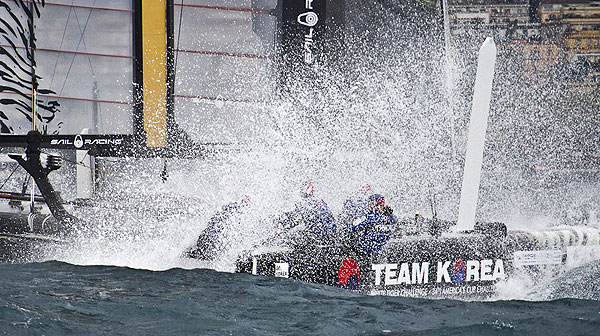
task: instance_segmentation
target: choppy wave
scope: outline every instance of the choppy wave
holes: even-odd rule
[[[483,302],[469,302],[450,300],[435,300],[382,296],[367,296],[331,287],[278,278],[263,277],[201,269],[187,269],[175,268],[162,271],[153,271],[111,266],[80,266],[59,262],[45,262],[28,264],[1,264],[0,271],[2,278],[0,297],[0,333],[8,335],[55,335],[78,334],[101,335],[300,335],[499,335],[594,335],[600,326],[600,308],[598,301],[589,299],[565,298],[543,301],[510,300]],[[591,267],[592,275],[580,279],[578,286],[598,285],[598,263]],[[564,293],[563,284],[559,281],[555,291]]]

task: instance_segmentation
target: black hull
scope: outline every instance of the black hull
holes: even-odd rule
[[[52,233],[56,230],[58,223],[55,218],[50,215],[13,213],[0,213],[0,262],[30,262],[43,260],[47,250],[54,247],[64,244],[64,242],[59,236]]]
[[[58,222],[52,215],[36,214],[12,213],[0,212],[0,233],[22,234],[23,233],[50,233],[58,230]]]
[[[448,235],[436,237],[428,235],[398,237],[391,240],[377,256],[368,256],[349,244],[337,243],[322,245],[311,244],[293,247],[288,251],[250,254],[238,261],[235,271],[259,275],[284,277],[370,293],[433,298],[480,299],[493,296],[497,291],[496,284],[512,275],[517,267],[524,267],[528,272],[544,270],[559,272],[564,266],[568,246],[598,245],[600,237],[597,230],[572,230],[548,231],[537,234],[522,232],[510,232],[504,237],[475,232]],[[551,255],[553,260],[547,260],[546,255]]]

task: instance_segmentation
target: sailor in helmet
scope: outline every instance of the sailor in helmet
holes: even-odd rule
[[[225,246],[224,236],[228,228],[228,226],[232,224],[231,220],[233,216],[241,214],[251,203],[250,195],[243,195],[240,201],[229,203],[223,206],[221,210],[211,217],[206,227],[200,235],[195,246],[187,252],[189,257],[204,260],[210,260],[215,259]]]
[[[331,235],[336,233],[336,226],[335,219],[327,204],[322,199],[318,198],[314,195],[314,184],[310,181],[306,181],[301,187],[301,200],[295,205],[295,209],[286,213],[277,221],[285,228],[291,228],[303,224],[307,232],[315,236]]]
[[[364,216],[369,212],[367,207],[369,197],[372,193],[372,188],[370,184],[366,183],[362,184],[357,192],[344,201],[342,211],[339,217],[339,221],[346,231],[350,231],[355,220]]]
[[[373,194],[368,199],[367,207],[369,211],[364,216],[356,220],[350,230],[358,236],[358,246],[366,255],[371,256],[376,255],[381,249],[390,239],[397,225],[397,220],[392,213],[392,209],[385,204],[385,198],[379,194]]]

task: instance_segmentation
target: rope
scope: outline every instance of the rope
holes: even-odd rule
[[[67,28],[73,8],[70,8],[69,13],[67,17],[66,23],[64,28],[62,37],[59,49],[62,49],[66,34]],[[52,76],[49,88],[52,88],[56,72],[58,62],[59,62],[60,57],[57,57],[56,60],[52,74]]]
[[[83,159],[84,159],[90,154],[86,153],[86,157],[83,158],[81,162],[79,162],[75,160],[71,160],[64,158],[62,158],[63,161],[71,163],[77,165],[79,165],[86,168],[91,169],[93,168],[90,166],[88,166],[83,163]],[[44,153],[47,154],[49,153]],[[107,171],[102,171],[105,172]]]
[[[2,184],[0,187],[0,191],[12,176],[17,169],[20,167],[18,165],[10,174],[7,178]]]
[[[173,82],[175,83],[177,68],[177,64],[179,51],[180,39],[182,22],[183,6],[183,4],[184,0],[182,0],[181,3],[180,14],[178,31],[177,44],[175,52],[175,59],[173,71]]]
[[[92,9],[88,15],[87,19],[83,28],[83,30],[81,30],[81,26],[77,18],[78,27],[79,28],[81,32],[81,36],[75,50],[77,51],[83,40],[84,44],[84,47],[87,49],[85,45],[84,36],[86,30],[92,13]],[[74,62],[75,56],[77,55],[74,55],[72,59],[64,80],[62,87],[59,92],[58,94],[61,95],[64,89]],[[94,5],[95,3],[96,0],[94,0]],[[75,12],[75,16],[77,17],[76,14]],[[91,69],[92,71],[93,73],[93,69]]]

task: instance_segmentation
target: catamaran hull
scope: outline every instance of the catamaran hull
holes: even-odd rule
[[[52,233],[58,228],[58,222],[53,216],[46,214],[28,214],[22,213],[0,212],[0,262],[24,262],[41,261],[46,254],[45,252],[53,247],[65,243]]]
[[[32,214],[18,213],[0,212],[0,232],[5,233],[11,233],[15,234],[37,232],[47,232],[51,231],[57,227],[57,221],[53,216],[46,214]]]
[[[575,246],[598,245],[598,230],[586,230],[573,229],[560,231],[549,231],[541,233],[512,232],[503,237],[473,232],[442,237],[422,236],[393,238],[376,256],[367,256],[359,250],[346,244],[336,244],[305,246],[298,246],[288,251],[251,254],[237,261],[236,271],[251,274],[289,278],[365,292],[417,297],[475,299],[487,298],[497,293],[497,283],[511,277],[516,268],[524,268],[529,272],[549,271],[558,272],[565,267],[567,247]]]

